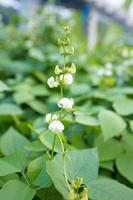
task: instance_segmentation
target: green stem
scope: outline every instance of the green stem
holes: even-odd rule
[[[66,65],[66,55],[64,53],[64,69]]]
[[[23,176],[28,186],[30,186],[30,184],[25,174],[23,173],[25,172],[21,172],[21,173]]]
[[[63,155],[63,167],[65,180],[68,187],[69,191],[71,191],[71,189],[68,181],[66,169],[65,162],[65,151],[63,143],[61,138],[59,134],[58,133],[58,137],[60,141],[62,149]]]
[[[63,88],[61,84],[60,87],[61,98],[63,98]]]
[[[51,155],[51,160],[53,158],[54,154],[54,150],[56,139],[56,133],[54,136],[53,142]]]

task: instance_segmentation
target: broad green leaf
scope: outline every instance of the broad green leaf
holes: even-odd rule
[[[29,178],[33,185],[40,186],[48,187],[51,183],[51,179],[47,173],[46,170],[46,156],[43,155],[43,156],[37,158],[31,161],[28,166],[27,174]]]
[[[121,155],[121,156],[117,158],[116,163],[117,168],[121,175],[123,175],[126,179],[132,183],[133,183],[133,151],[129,153],[125,153]]]
[[[90,183],[89,185],[88,183],[89,197],[93,200],[132,200],[133,198],[133,190],[129,188],[124,185],[119,183],[116,181],[109,179],[101,179]]]
[[[86,114],[82,115],[84,114],[79,115],[81,114],[75,116],[75,121],[80,124],[88,126],[98,126],[98,120],[97,119]]]
[[[39,84],[41,85],[37,85],[32,88],[32,94],[36,96],[48,96],[49,94],[49,92],[43,84]]]
[[[34,100],[34,95],[30,92],[25,90],[21,90],[18,92],[14,93],[14,96],[13,94],[14,99],[16,102],[16,103],[20,104],[29,102]]]
[[[5,157],[0,159],[0,176],[4,176],[18,172],[21,172],[23,170],[26,160],[26,153],[23,151],[18,151]]]
[[[98,152],[100,161],[108,161],[116,159],[118,156],[122,154],[123,150],[122,144],[118,141],[114,139],[111,139],[109,140],[105,142],[104,142],[98,146]]]
[[[3,81],[0,81],[0,92],[7,91],[11,90],[10,89]]]
[[[27,103],[27,105],[29,105],[32,109],[41,114],[46,114],[47,110],[47,107],[46,106],[42,101],[38,100],[34,100]]]
[[[101,168],[109,170],[113,172],[114,170],[113,165],[114,165],[113,161],[107,161],[103,162],[100,162],[100,166]]]
[[[124,116],[133,114],[133,100],[132,99],[124,98],[122,99],[121,99],[117,101],[116,100],[113,104],[113,106],[117,113]]]
[[[126,134],[123,134],[122,141],[123,146],[125,151],[129,152],[129,151],[133,152],[133,134],[128,133],[124,133]]]
[[[25,150],[35,152],[43,152],[47,150],[47,148],[42,144],[40,140],[35,140],[37,141],[34,141],[25,145],[24,148]]]
[[[133,120],[129,120],[129,124],[132,132],[133,132]]]
[[[49,161],[47,161],[47,171],[51,178],[55,186],[63,196],[67,199],[68,191],[68,187],[66,183],[66,181],[64,177],[64,172],[63,163],[65,163],[66,172],[68,179],[70,182],[78,177],[83,178],[84,184],[89,184],[87,183],[97,179],[98,175],[98,169],[99,165],[97,153],[96,149],[87,149],[85,150],[74,150],[70,151],[67,153],[66,154],[64,161],[63,160],[62,155],[56,155],[53,160]]]
[[[19,176],[16,174],[8,174],[10,175],[2,176],[0,178],[0,187],[2,187],[6,182],[10,180],[15,179],[19,180]]]
[[[10,103],[3,103],[1,104],[0,105],[0,114],[1,116],[12,115],[19,115],[23,114],[23,112],[20,107],[14,104]]]
[[[99,120],[101,127],[104,138],[106,140],[115,136],[117,136],[121,134],[122,132],[126,127],[126,123],[120,116],[113,112],[108,110],[102,110],[99,114]]]
[[[42,52],[39,48],[31,48],[29,52],[29,56],[41,62],[43,62],[45,58],[43,53]]]
[[[40,134],[39,138],[40,140],[44,145],[45,146],[49,149],[52,150],[52,147],[54,139],[55,134],[52,132],[48,130],[44,132],[45,133]],[[62,153],[62,148],[58,137],[56,137],[55,145],[54,150],[54,151],[58,153]]]
[[[0,144],[0,148],[2,152],[4,155],[8,155],[14,152],[14,151],[22,149],[24,146],[25,145],[30,143],[28,139],[24,136],[18,132],[12,127],[8,129],[6,133],[4,133],[4,134],[1,138]]]
[[[5,184],[0,191],[0,199],[3,200],[19,200],[17,199],[22,200],[32,200],[35,195],[35,190],[34,190],[30,188],[25,184],[22,182],[18,180],[11,180],[6,183]]]
[[[49,188],[42,189],[37,192],[37,196],[38,196],[40,200],[63,200],[63,198],[59,192],[53,187],[49,187]]]

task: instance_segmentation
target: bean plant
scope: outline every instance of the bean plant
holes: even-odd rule
[[[107,64],[104,70],[100,70],[100,79],[99,79],[101,90],[98,90],[93,83],[89,82],[92,86],[91,90],[86,89],[85,85],[81,85],[77,83],[75,88],[73,87],[75,79],[79,76],[79,79],[84,82],[84,77],[88,76],[87,71],[83,74],[78,65],[72,59],[74,56],[74,49],[71,37],[71,32],[68,26],[65,26],[62,34],[58,40],[58,44],[60,51],[59,62],[55,64],[54,69],[50,77],[45,79],[43,73],[32,71],[30,75],[24,82],[20,84],[21,76],[16,77],[14,82],[10,77],[7,84],[0,80],[0,90],[1,94],[0,98],[4,99],[4,94],[8,93],[8,99],[0,104],[0,110],[1,120],[0,125],[2,133],[0,140],[0,151],[1,155],[0,162],[0,200],[70,200],[133,200],[133,195],[132,184],[122,184],[125,182],[118,177],[114,171],[118,171],[132,183],[133,178],[131,173],[132,163],[132,135],[129,130],[133,127],[131,118],[127,116],[132,114],[132,100],[119,95],[120,88],[112,88],[116,83],[112,82],[114,70],[111,64]],[[47,105],[42,104],[42,101],[36,97],[49,96]],[[30,106],[36,113],[43,114],[43,117],[36,120],[36,114],[26,107]],[[132,95],[131,87],[123,90],[123,94],[126,93]],[[89,108],[86,102],[90,97],[92,105]],[[89,72],[93,71],[92,78],[96,77],[96,70],[91,69]],[[36,56],[36,51],[32,48],[32,56]],[[54,104],[51,110],[47,108],[52,102]],[[44,84],[36,84],[36,78]],[[39,54],[38,58],[42,61],[42,54]],[[50,91],[43,87],[44,85],[49,87]],[[49,110],[44,118],[44,111]],[[5,125],[10,128],[5,132]],[[10,95],[13,90],[13,101]],[[79,55],[78,60],[82,66]],[[101,168],[107,170],[102,172]],[[76,129],[73,128],[76,122]],[[74,94],[80,94],[78,97]],[[53,68],[51,66],[50,73]],[[16,80],[17,84],[14,84]],[[73,135],[74,141],[72,139]]]

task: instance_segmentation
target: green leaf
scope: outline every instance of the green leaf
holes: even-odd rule
[[[83,178],[84,184],[88,184],[87,183],[97,179],[98,175],[98,169],[99,165],[97,152],[96,149],[87,149],[85,150],[77,150],[69,151],[65,156],[65,162],[66,172],[68,179],[70,182],[78,177]],[[49,161],[47,161],[47,171],[51,178],[55,186],[60,193],[67,199],[68,191],[68,187],[66,183],[66,181],[64,177],[64,172],[62,155],[56,155],[53,160]]]
[[[117,101],[114,102],[113,105],[114,108],[118,114],[125,116],[133,114],[133,100],[132,99],[124,98],[122,99],[121,99]]]
[[[35,152],[43,152],[47,150],[47,148],[42,144],[40,140],[35,140],[37,141],[34,141],[25,145],[24,148],[25,150]]]
[[[127,152],[132,151],[133,153],[133,134],[127,133],[126,132],[123,136],[122,140],[123,146],[126,152],[127,150]]]
[[[4,82],[0,81],[0,92],[7,91],[11,90],[10,89]]]
[[[23,112],[20,107],[17,106],[17,105],[10,103],[4,103],[0,105],[0,114],[1,116],[12,115],[19,115],[23,114]]]
[[[41,85],[37,85],[32,88],[32,91],[33,95],[38,96],[48,96],[49,95],[49,91],[47,90],[43,84],[39,84]]]
[[[133,183],[133,152],[128,153],[130,152],[123,154],[119,157],[117,158],[116,163],[117,168],[121,175],[123,175],[126,179],[132,183]]]
[[[34,100],[27,103],[27,105],[29,105],[32,109],[41,114],[46,114],[47,110],[47,107],[46,106],[42,101],[38,100]]]
[[[37,193],[37,197],[38,196],[40,200],[63,200],[63,198],[60,194],[54,187],[50,187],[50,188],[43,189],[38,191]]]
[[[22,182],[21,182],[18,180],[11,180],[9,181],[4,185],[0,191],[0,199],[3,200],[19,200],[17,199],[22,200],[32,200],[35,195],[35,190],[34,190],[30,188]]]
[[[48,187],[51,183],[51,179],[47,173],[46,170],[46,156],[43,155],[43,156],[37,158],[33,160],[29,163],[28,168],[27,174],[29,178],[33,185],[40,186]]]
[[[100,161],[108,161],[116,159],[121,153],[122,155],[123,149],[123,148],[120,142],[114,139],[111,139],[103,143],[98,146],[98,152]]]
[[[40,134],[39,138],[42,143],[49,149],[52,150],[53,140],[54,142],[54,135],[56,135],[52,132],[48,130],[44,132],[45,133]],[[56,137],[55,145],[54,150],[54,151],[58,153],[62,153],[62,148],[58,137]]]
[[[5,176],[9,174],[12,174],[17,172],[21,172],[23,170],[26,160],[26,153],[23,151],[18,151],[5,157],[0,159],[0,176]]]
[[[109,170],[113,172],[114,170],[113,165],[114,165],[113,161],[107,161],[103,162],[100,162],[100,166],[101,168]]]
[[[14,101],[15,99],[16,103],[20,104],[29,102],[34,100],[34,95],[30,92],[25,90],[21,90],[21,91],[14,93],[13,98],[14,96]]]
[[[8,129],[6,133],[3,133],[5,134],[1,137],[0,148],[1,150],[4,155],[8,155],[12,153],[17,150],[22,149],[24,146],[25,145],[30,143],[28,139],[24,136],[18,132],[13,128],[12,127]]]
[[[107,179],[101,179],[90,183],[89,185],[88,183],[89,197],[93,200],[132,200],[133,198],[133,190],[129,188],[124,185],[117,182],[113,180]]]
[[[45,58],[43,53],[42,52],[39,48],[31,48],[29,52],[29,56],[41,62],[43,62]]]
[[[106,140],[115,136],[116,136],[120,135],[122,131],[126,128],[126,123],[120,116],[113,112],[108,110],[102,110],[99,114],[99,120],[101,127],[104,138]]]
[[[0,178],[0,187],[2,187],[6,182],[10,180],[15,179],[19,180],[19,176],[16,174],[8,174],[10,175],[2,176]]]
[[[98,126],[98,120],[96,118],[89,116],[91,115],[84,114],[80,114],[75,116],[75,121],[80,124],[88,126]]]

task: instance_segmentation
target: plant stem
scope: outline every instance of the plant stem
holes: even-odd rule
[[[64,69],[66,65],[66,55],[64,55]]]
[[[28,180],[24,172],[21,172],[21,173],[23,176],[28,186],[30,186],[31,185]]]
[[[51,160],[53,158],[54,154],[54,150],[56,139],[56,133],[54,136],[53,142],[51,155]]]
[[[58,133],[58,137],[60,141],[62,147],[63,157],[62,155],[63,161],[63,168],[65,180],[68,187],[69,191],[71,191],[71,189],[68,181],[66,169],[65,162],[65,151],[63,143],[61,138],[59,134]]]
[[[63,88],[61,84],[60,87],[61,98],[63,98]]]

